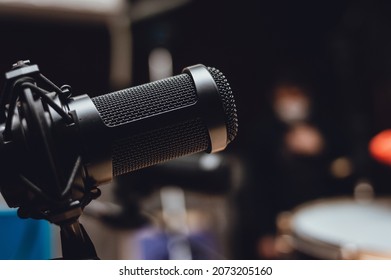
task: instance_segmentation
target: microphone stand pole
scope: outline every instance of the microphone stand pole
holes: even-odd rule
[[[86,231],[83,226],[79,223],[78,219],[77,219],[69,223],[66,223],[60,226],[61,230],[60,232],[61,236],[61,243],[63,255],[63,259],[71,259],[73,260],[78,259],[82,259],[99,260],[94,246]]]
[[[87,232],[83,226],[79,221],[79,218],[82,213],[81,207],[77,203],[73,203],[68,210],[58,215],[55,215],[49,219],[53,223],[54,223],[60,227],[61,246],[62,250],[63,257],[58,259],[73,260],[99,260],[94,246]]]

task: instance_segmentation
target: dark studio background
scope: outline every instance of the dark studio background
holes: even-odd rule
[[[159,15],[132,23],[131,30],[133,43],[132,62],[132,79],[127,86],[132,86],[148,82],[148,54],[156,47],[165,47],[172,53],[174,74],[179,74],[184,67],[198,63],[218,68],[225,74],[234,92],[237,103],[239,122],[239,132],[236,140],[223,152],[238,158],[242,162],[245,173],[240,189],[236,190],[232,207],[235,213],[231,235],[232,258],[243,259],[274,258],[263,254],[261,237],[276,234],[275,223],[277,214],[291,209],[302,203],[319,198],[353,194],[355,185],[362,180],[370,182],[376,195],[386,195],[390,193],[391,169],[375,161],[368,154],[368,143],[375,134],[391,126],[391,49],[390,20],[391,4],[384,0],[340,1],[311,1],[303,0],[249,1],[198,0]],[[0,33],[2,37],[0,48],[0,73],[5,73],[16,60],[29,59],[40,66],[42,73],[58,84],[71,84],[75,94],[99,95],[118,89],[109,82],[110,48],[108,30],[104,24],[79,20],[63,21],[18,17],[2,14],[0,18]],[[311,114],[305,122],[320,133],[324,145],[322,151],[308,156],[287,151],[284,138],[291,128],[277,118],[272,106],[272,91],[280,85],[288,85],[303,89],[311,98]],[[349,170],[339,177],[330,170],[334,161],[341,158],[348,162]]]
[[[226,151],[243,159],[246,175],[241,189],[236,197],[238,220],[233,236],[234,258],[269,258],[260,254],[259,241],[261,236],[275,233],[276,215],[308,201],[319,198],[353,194],[355,185],[362,180],[370,182],[376,195],[389,194],[390,174],[389,168],[373,160],[368,154],[368,142],[378,132],[389,127],[391,118],[388,108],[390,101],[389,85],[390,77],[390,37],[388,33],[391,23],[387,15],[391,8],[387,1],[197,1],[171,15],[135,26],[135,35],[138,40],[135,61],[144,66],[151,37],[143,35],[167,32],[161,43],[172,49],[176,72],[180,71],[182,66],[201,62],[221,69],[226,75],[236,95],[239,118],[239,135]],[[289,155],[284,151],[283,140],[287,127],[276,118],[271,105],[271,92],[274,86],[281,83],[289,83],[306,89],[312,100],[312,112],[308,122],[319,129],[325,143],[324,151],[316,156]],[[348,159],[351,171],[343,176],[334,176],[330,170],[332,162],[339,158]],[[143,73],[142,66],[136,68],[135,77],[142,83],[148,78]]]

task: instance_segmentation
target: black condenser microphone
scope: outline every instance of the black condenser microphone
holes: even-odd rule
[[[185,68],[180,75],[92,98],[86,95],[72,97],[70,86],[58,87],[52,82],[40,73],[38,66],[26,61],[18,61],[5,76],[6,80],[0,99],[0,168],[2,176],[0,183],[0,191],[9,207],[18,208],[18,217],[27,218],[45,219],[61,227],[62,246],[64,258],[71,259],[97,259],[94,247],[85,230],[78,221],[84,207],[101,195],[98,186],[113,179],[114,177],[183,156],[205,151],[211,153],[223,150],[236,137],[238,126],[236,106],[231,88],[224,75],[215,68],[196,65]]]
[[[0,163],[2,169],[7,176],[7,180],[3,180],[2,194],[10,192],[12,197],[16,197],[14,185],[23,185],[41,197],[46,194],[45,200],[60,199],[71,189],[75,182],[80,185],[85,184],[77,178],[87,179],[90,185],[98,186],[103,183],[111,181],[114,177],[183,156],[205,151],[211,153],[223,150],[236,136],[238,128],[237,112],[234,97],[230,86],[224,74],[217,69],[199,64],[185,68],[182,74],[146,84],[91,98],[87,95],[71,96],[69,86],[57,87],[39,72],[38,66],[21,61],[14,65],[13,69],[6,73],[6,83],[4,93],[0,99],[0,153],[3,159]],[[39,83],[51,88],[50,92],[44,89]],[[30,196],[26,195],[25,199],[30,200]]]
[[[113,177],[182,156],[203,151],[214,152],[223,150],[236,136],[238,127],[237,114],[234,97],[230,86],[222,72],[214,68],[201,65],[195,65],[184,69],[182,74],[161,80],[92,98],[85,95],[73,98],[68,104],[69,112],[73,117],[79,128],[83,161],[87,169],[88,175],[98,182],[108,181]]]

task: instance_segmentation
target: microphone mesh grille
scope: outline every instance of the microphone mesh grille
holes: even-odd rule
[[[163,162],[186,155],[204,151],[208,148],[209,144],[208,136],[208,132],[202,120],[195,119],[174,125],[150,131],[140,134],[118,140],[113,144],[113,175],[116,176]]]
[[[234,96],[230,86],[224,74],[217,69],[212,67],[206,67],[211,74],[216,83],[220,95],[222,99],[222,103],[225,114],[225,122],[227,127],[227,131],[228,143],[232,141],[236,137],[238,130],[238,122],[237,111]]]
[[[191,77],[186,74],[182,74],[176,76],[142,85],[118,91],[104,95],[92,98],[92,100],[106,126],[113,127],[125,124],[130,122],[161,113],[193,104],[197,101],[197,97]]]
[[[210,144],[209,133],[203,120],[199,117],[190,119],[180,120],[175,124],[140,133],[124,135],[125,137],[115,140],[112,146],[112,153],[113,175],[116,176],[179,157],[207,150]],[[105,125],[112,128],[124,125],[134,121],[158,115],[176,109],[192,105],[197,103],[197,93],[191,76],[187,74],[181,74],[169,78],[91,98],[98,111]],[[222,100],[229,143],[236,137],[238,127],[235,101],[230,87],[224,75],[218,69],[207,67],[215,82]]]

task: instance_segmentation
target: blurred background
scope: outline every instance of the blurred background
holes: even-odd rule
[[[389,165],[376,159],[369,150],[370,141],[381,132],[391,127],[391,2],[383,0],[330,1],[182,0],[88,0],[83,1],[19,0],[0,0],[0,73],[5,73],[17,60],[26,59],[39,65],[41,72],[58,85],[70,84],[75,95],[84,94],[95,96],[178,74],[186,67],[198,63],[215,67],[225,74],[234,92],[238,111],[239,131],[237,138],[223,152],[213,155],[194,155],[119,177],[107,186],[101,186],[103,196],[86,208],[82,219],[101,259],[300,259],[391,258],[391,203],[387,200],[391,189],[391,171]],[[61,255],[57,229],[45,223],[18,237],[4,230],[12,225],[5,217],[17,219],[15,213],[4,207],[0,219],[0,243],[0,258],[53,258]],[[25,244],[38,244],[38,240],[44,244],[34,249]],[[1,249],[6,243],[11,247],[9,254]],[[384,142],[379,149],[385,152]]]

